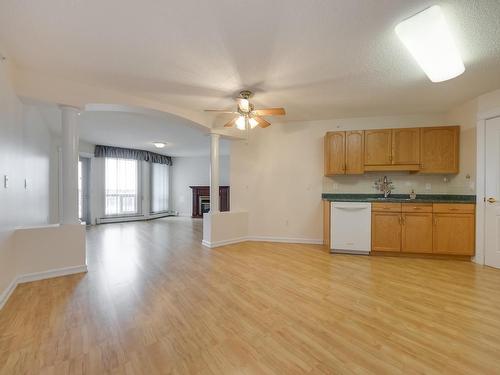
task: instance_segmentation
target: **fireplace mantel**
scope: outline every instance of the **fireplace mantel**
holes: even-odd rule
[[[210,186],[189,186],[192,190],[192,218],[203,218],[203,213],[202,208],[200,204],[200,198],[206,197],[210,197]],[[219,186],[219,193],[220,211],[229,211],[230,190],[230,186]]]

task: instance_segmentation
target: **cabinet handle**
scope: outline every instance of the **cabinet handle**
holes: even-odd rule
[[[434,218],[434,224],[436,227],[437,223],[437,218]]]

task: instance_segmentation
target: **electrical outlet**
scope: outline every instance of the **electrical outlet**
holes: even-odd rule
[[[426,183],[425,185],[425,189],[426,191],[430,191],[432,188],[431,184],[430,183]]]
[[[4,188],[7,189],[9,185],[9,179],[8,175],[4,175]]]

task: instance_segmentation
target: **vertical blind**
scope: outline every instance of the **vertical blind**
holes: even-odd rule
[[[125,215],[138,213],[138,161],[129,159],[105,158],[105,216],[118,215]]]
[[[169,165],[163,164],[151,163],[151,211],[154,213],[168,211],[169,207],[168,205],[169,199]]]

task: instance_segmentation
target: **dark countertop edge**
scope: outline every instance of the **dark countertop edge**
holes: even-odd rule
[[[322,199],[331,201],[346,202],[382,202],[407,203],[452,203],[476,203],[476,195],[462,195],[440,194],[423,194],[417,195],[416,199],[410,201],[408,195],[400,194],[392,194],[388,200],[379,200],[384,196],[377,194],[362,194],[322,193]]]

